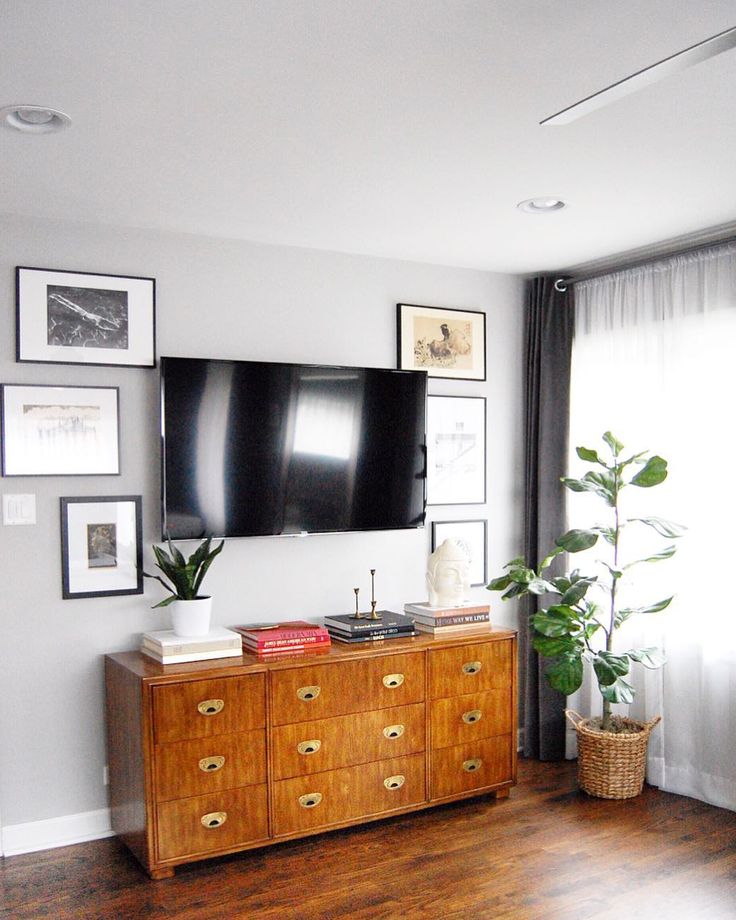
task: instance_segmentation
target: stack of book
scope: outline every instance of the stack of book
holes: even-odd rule
[[[243,648],[260,658],[268,658],[287,655],[299,655],[323,651],[329,648],[331,643],[328,631],[322,626],[304,621],[298,620],[275,623],[257,623],[231,627],[242,637]]]
[[[143,633],[140,652],[163,664],[171,664],[230,657],[242,656],[242,643],[239,633],[220,627],[213,627],[206,636],[194,637],[183,637],[175,635],[173,630],[160,630]]]
[[[364,643],[379,640],[402,639],[417,635],[412,617],[384,610],[378,612],[381,619],[373,619],[366,617],[357,618],[353,615],[348,614],[325,617],[324,622],[330,636],[337,641],[352,644]]]
[[[405,612],[414,619],[417,630],[436,636],[455,635],[473,632],[490,630],[490,606],[471,602],[455,607],[434,607],[425,602],[405,604]]]

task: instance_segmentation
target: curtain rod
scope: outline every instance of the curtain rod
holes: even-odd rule
[[[716,246],[736,242],[736,233],[733,225],[728,225],[730,233],[725,236],[715,236],[697,243],[692,242],[688,245],[679,237],[679,246],[676,239],[666,243],[658,244],[663,248],[651,247],[648,254],[637,257],[633,257],[634,250],[631,258],[615,263],[602,264],[599,269],[593,269],[593,263],[589,263],[590,267],[587,272],[584,265],[580,266],[578,275],[575,270],[571,268],[571,274],[564,274],[557,278],[554,283],[555,289],[560,292],[566,291],[570,285],[638,267],[664,259],[694,253]]]

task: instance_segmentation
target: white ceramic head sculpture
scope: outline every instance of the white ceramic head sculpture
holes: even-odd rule
[[[429,556],[427,575],[429,602],[430,606],[459,606],[468,598],[470,561],[469,553],[465,546],[458,541],[447,539]]]

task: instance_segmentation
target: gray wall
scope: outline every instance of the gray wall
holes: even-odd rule
[[[14,363],[14,266],[19,265],[150,276],[157,278],[157,354],[394,367],[395,363],[395,303],[404,302],[482,310],[487,313],[488,382],[430,381],[430,393],[488,396],[488,506],[430,508],[430,519],[488,518],[491,574],[515,553],[521,541],[521,281],[514,277],[421,264],[191,236],[1,217],[0,306],[0,382],[120,386],[121,476],[3,478],[2,493],[35,492],[38,520],[36,526],[0,527],[2,584],[0,688],[0,817],[6,826],[105,808],[102,655],[136,647],[141,631],[168,626],[165,612],[149,609],[163,595],[159,585],[146,581],[146,596],[61,600],[59,496],[142,494],[145,559],[150,567],[150,544],[159,538],[158,374],[153,370]],[[424,575],[431,530],[305,537],[230,540],[208,576],[208,589],[215,597],[214,621],[222,626],[254,619],[314,618],[351,609],[355,584],[368,596],[371,568],[375,568],[378,606],[399,609],[404,602],[425,598]],[[513,625],[494,594],[492,614],[495,623]],[[481,588],[473,593],[485,601],[491,597]]]

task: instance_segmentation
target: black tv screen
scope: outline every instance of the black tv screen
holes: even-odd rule
[[[177,540],[209,535],[230,537],[410,528],[423,526],[425,510],[425,435],[427,375],[423,372],[191,358],[165,357],[161,359],[163,533]]]

